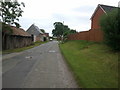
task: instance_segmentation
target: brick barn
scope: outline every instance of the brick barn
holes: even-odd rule
[[[100,42],[98,41],[103,41],[103,33],[99,24],[100,19],[102,15],[106,14],[107,16],[107,13],[112,11],[113,10],[117,8],[117,7],[105,5],[99,4],[98,5],[93,14],[92,15],[91,19],[90,17],[91,23],[91,29],[90,30],[77,33],[69,35],[68,38],[68,40],[84,40],[93,41]]]

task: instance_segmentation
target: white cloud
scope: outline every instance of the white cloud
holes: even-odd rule
[[[24,17],[20,18],[20,23],[23,29],[24,27],[25,31],[31,24],[35,23],[39,28],[43,28],[44,29],[48,32],[51,33],[53,28],[53,23],[58,21],[62,22],[64,21],[66,25],[67,25],[72,29],[76,29],[77,31],[88,30],[89,30],[91,26],[90,25],[90,18],[92,15],[94,11],[98,4],[102,4],[114,6],[117,6],[119,0],[18,0],[19,2],[23,1],[24,2],[26,6],[23,10],[24,10],[23,16]]]

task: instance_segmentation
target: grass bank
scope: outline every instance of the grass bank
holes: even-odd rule
[[[73,72],[76,79],[80,87],[87,88],[117,88],[118,86],[118,53],[115,53],[110,50],[107,46],[101,43],[90,42],[84,41],[79,41],[75,40],[77,41],[69,41],[63,44],[60,44],[60,48],[68,64]]]
[[[34,47],[38,46],[47,42],[48,41],[44,42],[39,41],[35,42],[31,45],[26,47],[19,48],[7,50],[2,51],[2,54],[7,54],[16,52],[20,52]]]

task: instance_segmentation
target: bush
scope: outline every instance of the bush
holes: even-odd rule
[[[102,29],[104,33],[105,43],[109,46],[114,50],[116,51],[120,51],[120,24],[119,26],[120,22],[120,9],[116,9],[111,12],[107,13],[107,15],[102,16],[101,21],[100,19],[100,23],[101,29]]]

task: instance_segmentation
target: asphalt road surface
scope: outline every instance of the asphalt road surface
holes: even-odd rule
[[[2,64],[3,66],[2,71],[3,69],[2,80],[3,85],[2,83],[3,88],[76,88],[78,87],[74,79],[72,74],[66,64],[61,54],[59,49],[58,42],[56,41],[51,41],[53,42],[49,42],[28,50],[18,53],[8,54],[10,55],[5,55],[3,56],[3,60]]]

